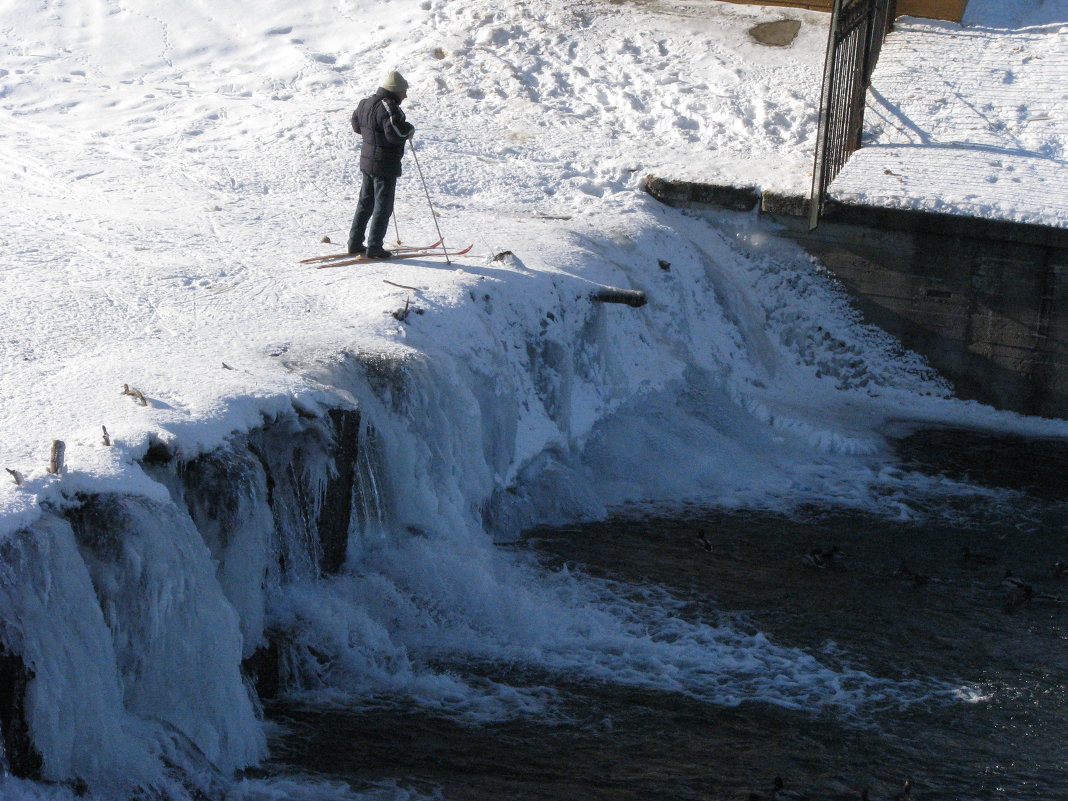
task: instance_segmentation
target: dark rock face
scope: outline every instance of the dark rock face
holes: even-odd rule
[[[81,504],[67,511],[66,516],[76,535],[80,550],[89,553],[102,562],[117,563],[122,560],[124,534],[137,529],[130,522],[127,508],[121,495],[78,495]]]
[[[277,641],[268,635],[267,645],[259,648],[242,662],[242,672],[255,689],[260,700],[272,700],[279,695],[281,688],[281,652]]]
[[[333,409],[329,412],[334,435],[334,470],[327,484],[319,512],[318,529],[321,548],[320,568],[324,574],[338,573],[345,559],[355,489],[357,456],[359,452],[359,436],[360,414],[354,410]]]
[[[0,740],[8,767],[12,774],[21,778],[38,779],[40,775],[42,760],[33,742],[25,716],[25,698],[27,686],[33,678],[33,672],[25,664],[21,656],[12,652],[0,640]]]
[[[183,496],[192,518],[214,554],[223,552],[231,545],[230,540],[240,518],[249,514],[249,507],[261,497],[269,497],[269,492],[261,491],[262,469],[255,456],[248,450],[224,448],[196,458],[181,466],[181,479],[184,490]],[[208,520],[215,524],[209,527]]]

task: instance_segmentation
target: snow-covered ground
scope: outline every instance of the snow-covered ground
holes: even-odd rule
[[[1068,226],[1068,18],[1063,5],[1036,2],[1023,9],[1008,4],[971,3],[963,25],[913,19],[901,20],[888,38],[872,81],[865,118],[865,145],[852,157],[832,187],[832,196],[848,202],[940,212],[1061,227]]]
[[[454,0],[401,0],[173,2],[64,0],[32,5],[0,2],[0,316],[4,333],[0,390],[0,464],[23,479],[0,481],[0,638],[37,671],[28,713],[48,778],[83,777],[100,784],[147,775],[183,736],[224,772],[262,757],[265,738],[244,691],[235,656],[257,646],[265,625],[299,621],[319,653],[338,648],[343,684],[407,692],[431,705],[460,697],[481,715],[537,702],[536,693],[474,690],[418,664],[413,654],[445,646],[591,673],[627,675],[630,650],[694,696],[857,704],[886,689],[880,678],[850,674],[856,694],[839,695],[841,675],[759,639],[736,642],[697,626],[648,644],[647,632],[669,624],[570,577],[550,579],[494,553],[483,527],[491,511],[502,527],[598,513],[634,501],[776,504],[816,498],[910,514],[894,497],[899,474],[882,468],[886,419],[955,420],[1032,432],[1065,433],[1063,422],[1027,419],[952,400],[944,383],[882,333],[863,326],[819,266],[746,215],[700,220],[658,205],[639,189],[647,173],[775,187],[807,186],[825,22],[819,14],[720,4]],[[229,446],[264,425],[301,430],[333,407],[358,407],[377,433],[376,493],[386,525],[349,544],[360,569],[328,586],[261,592],[263,499],[250,490],[247,553],[213,552],[159,475],[140,463],[154,443],[182,459]],[[358,176],[349,112],[393,68],[406,74],[419,158],[448,243],[475,247],[451,265],[432,259],[317,270],[296,263],[344,242]],[[122,547],[97,559],[60,513],[108,491],[126,498]],[[438,238],[410,156],[397,207],[400,237],[411,244]],[[751,25],[786,15],[804,20],[798,40],[785,51],[759,47],[745,35]],[[589,292],[602,284],[646,291],[643,309],[589,303]],[[47,473],[50,443],[66,442],[66,471]],[[709,681],[706,664],[744,666],[730,682]],[[378,383],[357,381],[354,364],[381,366]],[[0,777],[0,797],[25,798],[30,790]],[[768,665],[769,684],[747,679],[753,660]],[[266,461],[300,449],[278,441]],[[144,392],[149,406],[121,393],[124,384]],[[391,315],[409,301],[415,309],[403,323]]]
[[[450,243],[476,245],[464,267],[491,277],[543,281],[579,273],[578,283],[620,279],[580,245],[583,237],[609,241],[637,233],[658,213],[637,190],[645,174],[681,164],[767,169],[764,153],[803,170],[820,30],[807,25],[795,56],[785,59],[746,40],[745,28],[771,14],[754,8],[714,4],[711,13],[624,5],[531,3],[351,2],[339,6],[228,2],[210,10],[194,4],[113,6],[103,0],[68,1],[31,9],[11,1],[0,10],[5,51],[0,126],[4,215],[0,225],[5,346],[2,396],[4,465],[27,477],[23,489],[5,482],[0,497],[5,529],[33,519],[39,496],[57,483],[44,473],[52,439],[67,443],[68,491],[80,480],[131,482],[126,465],[146,447],[149,432],[172,431],[182,448],[209,447],[257,420],[268,399],[318,392],[285,366],[348,348],[394,348],[411,334],[386,314],[403,304],[406,293],[381,281],[428,287],[423,304],[456,306],[476,276],[435,263],[324,272],[297,266],[297,259],[324,251],[321,236],[344,242],[358,177],[354,138],[347,121],[352,106],[396,66],[413,84],[407,112],[419,128],[416,143]],[[396,212],[402,238],[415,244],[437,238],[410,157]],[[527,268],[519,273],[486,267],[486,257],[505,249],[518,253]],[[154,401],[148,410],[119,393],[127,383]],[[101,425],[106,425],[117,447],[100,448]]]

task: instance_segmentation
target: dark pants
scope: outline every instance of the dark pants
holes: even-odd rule
[[[349,234],[348,250],[351,251],[364,244],[364,236],[370,222],[367,246],[369,250],[381,249],[388,227],[389,220],[393,211],[397,178],[393,177],[381,178],[364,173],[356,211]]]

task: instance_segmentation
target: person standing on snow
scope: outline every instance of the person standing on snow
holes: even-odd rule
[[[356,211],[349,234],[348,253],[379,259],[390,258],[392,254],[383,248],[383,242],[393,210],[397,178],[402,174],[401,164],[406,142],[414,133],[414,126],[407,122],[400,106],[407,95],[408,83],[397,71],[391,71],[375,94],[362,100],[351,117],[353,130],[362,136],[360,167],[363,178]],[[364,237],[370,222],[370,228],[365,248]]]

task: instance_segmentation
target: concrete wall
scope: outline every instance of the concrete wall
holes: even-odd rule
[[[770,214],[793,238],[824,262],[849,290],[866,319],[898,337],[905,346],[924,355],[934,367],[953,382],[959,396],[1028,414],[1068,418],[1068,231],[941,215],[831,205],[818,230],[809,232],[803,219],[792,215]]]

